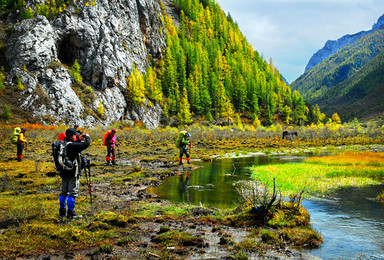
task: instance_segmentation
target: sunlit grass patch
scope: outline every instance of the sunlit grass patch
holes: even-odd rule
[[[87,232],[82,225],[77,225],[74,223],[65,225],[44,223],[42,222],[38,222],[19,226],[19,229],[10,229],[3,234],[3,238],[0,242],[0,256],[20,255],[25,252],[42,251],[49,249],[55,249],[66,250],[71,248],[74,249],[79,249],[83,247],[92,245],[104,239],[118,237],[114,230],[110,230],[94,232]]]
[[[284,228],[281,230],[279,232],[280,237],[284,239],[285,241],[289,241],[292,245],[296,246],[305,247],[314,247],[319,245],[323,243],[323,239],[319,233],[307,227],[296,227],[294,228]]]
[[[384,153],[381,153],[369,151],[362,152],[345,152],[341,154],[329,156],[321,157],[314,157],[306,159],[306,162],[321,164],[340,165],[365,165],[380,166],[384,166]]]
[[[155,242],[157,242],[161,243],[164,247],[181,246],[181,245],[186,246],[194,246],[203,247],[204,245],[204,240],[200,237],[196,237],[191,234],[188,232],[183,232],[175,230],[170,230],[170,231],[162,233],[156,237]]]
[[[164,204],[154,202],[150,203],[146,202],[137,202],[130,204],[133,206],[130,210],[130,216],[144,219],[159,218],[164,218],[177,219],[183,217],[190,216],[190,209],[194,206],[184,205],[179,205],[169,204],[168,206],[164,206]]]
[[[382,183],[384,176],[384,168],[382,163],[383,153],[374,153],[364,152],[362,153],[345,153],[340,155],[310,158],[305,163],[291,164],[283,164],[264,166],[257,166],[251,167],[252,177],[266,181],[271,178],[275,178],[277,183],[281,190],[286,195],[298,192],[304,189],[309,193],[317,195],[329,194],[332,190],[343,187],[360,187],[370,185],[378,184]]]
[[[262,242],[263,241],[258,241],[254,238],[250,238],[243,241],[237,242],[239,243],[234,243],[233,249],[236,251],[244,252],[261,252],[270,248],[270,245],[268,245]]]
[[[12,219],[11,223],[17,222],[18,223],[25,223],[32,220],[39,219],[53,211],[57,206],[57,198],[50,194],[35,194],[31,195],[26,195],[8,196],[0,195],[0,222],[8,221],[6,219]]]

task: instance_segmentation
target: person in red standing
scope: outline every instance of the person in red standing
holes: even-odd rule
[[[60,133],[58,136],[58,140],[60,141],[64,141],[66,137],[66,133],[64,132]]]
[[[18,138],[17,145],[17,161],[20,162],[23,160],[23,154],[24,146],[26,145],[27,141],[25,137],[25,132],[29,130],[25,128],[22,128]]]
[[[118,146],[118,144],[116,144],[116,130],[114,129],[110,130],[112,131],[108,131],[109,133],[106,138],[105,140],[105,144],[107,147],[107,152],[106,161],[107,165],[110,164],[112,158],[112,164],[114,165],[118,164],[116,162],[116,155],[115,146]]]

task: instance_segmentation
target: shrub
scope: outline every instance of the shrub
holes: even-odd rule
[[[33,10],[30,8],[25,9],[21,14],[20,17],[21,20],[33,18],[34,16]]]
[[[20,77],[17,78],[17,82],[16,86],[17,90],[21,91],[25,90],[25,88],[21,82],[21,81]]]
[[[70,72],[72,76],[76,82],[82,82],[83,80],[82,76],[81,75],[80,66],[77,60],[77,58],[72,66],[71,65]]]
[[[262,222],[266,220],[268,215],[270,215],[269,212],[272,208],[280,205],[282,200],[282,196],[279,187],[276,188],[275,179],[273,181],[273,187],[269,187],[269,181],[263,183],[260,181],[248,182],[242,183],[240,187],[237,190],[246,204],[251,207],[250,213],[255,216],[255,218]]]
[[[99,103],[98,109],[98,113],[100,117],[104,117],[104,113],[105,113],[103,105],[101,101]]]
[[[9,107],[6,105],[5,105],[3,110],[2,117],[6,120],[10,119],[12,117]]]

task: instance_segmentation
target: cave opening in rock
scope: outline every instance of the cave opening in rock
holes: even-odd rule
[[[72,65],[77,58],[78,60],[78,47],[76,43],[78,39],[74,36],[68,35],[60,42],[58,49],[58,57],[61,62],[62,63],[68,65]]]

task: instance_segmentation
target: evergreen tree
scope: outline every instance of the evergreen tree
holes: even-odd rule
[[[293,109],[293,114],[292,112],[294,122],[299,125],[303,125],[307,120],[306,113],[306,108],[305,103],[301,95],[296,91],[294,91],[292,95]]]
[[[219,85],[217,89],[218,90],[217,97],[217,101],[216,106],[217,110],[217,117],[222,117],[226,119],[228,121],[232,120],[231,118],[234,112],[233,113],[232,105],[230,102],[230,100],[226,97],[225,90],[225,89],[222,83],[219,83]]]
[[[12,115],[8,106],[6,105],[5,105],[3,110],[2,117],[6,120],[10,119],[12,116]]]
[[[313,109],[314,119],[317,124],[325,123],[324,122],[324,121],[326,118],[325,114],[321,113],[319,106],[316,103],[314,110]]]
[[[208,122],[212,122],[213,121],[213,117],[210,111],[208,111],[205,117],[205,118]]]
[[[188,97],[186,88],[184,86],[183,90],[183,93],[181,97],[180,106],[180,111],[178,114],[178,120],[183,123],[188,124],[192,122],[192,116],[190,112],[190,105],[188,101]]]
[[[128,101],[131,106],[134,105],[139,105],[145,102],[145,93],[146,95],[145,89],[144,76],[139,72],[137,68],[134,68],[134,71],[133,71],[128,79],[127,94]]]
[[[81,75],[80,66],[77,60],[78,59],[76,59],[70,69],[70,72],[76,83],[77,82],[82,82],[83,80],[82,76]]]
[[[147,72],[145,76],[145,83],[146,91],[148,94],[148,98],[152,99],[150,100],[158,101],[158,102],[162,101],[163,97],[162,89],[160,80],[157,77],[157,75],[155,71],[152,67],[148,67]]]

